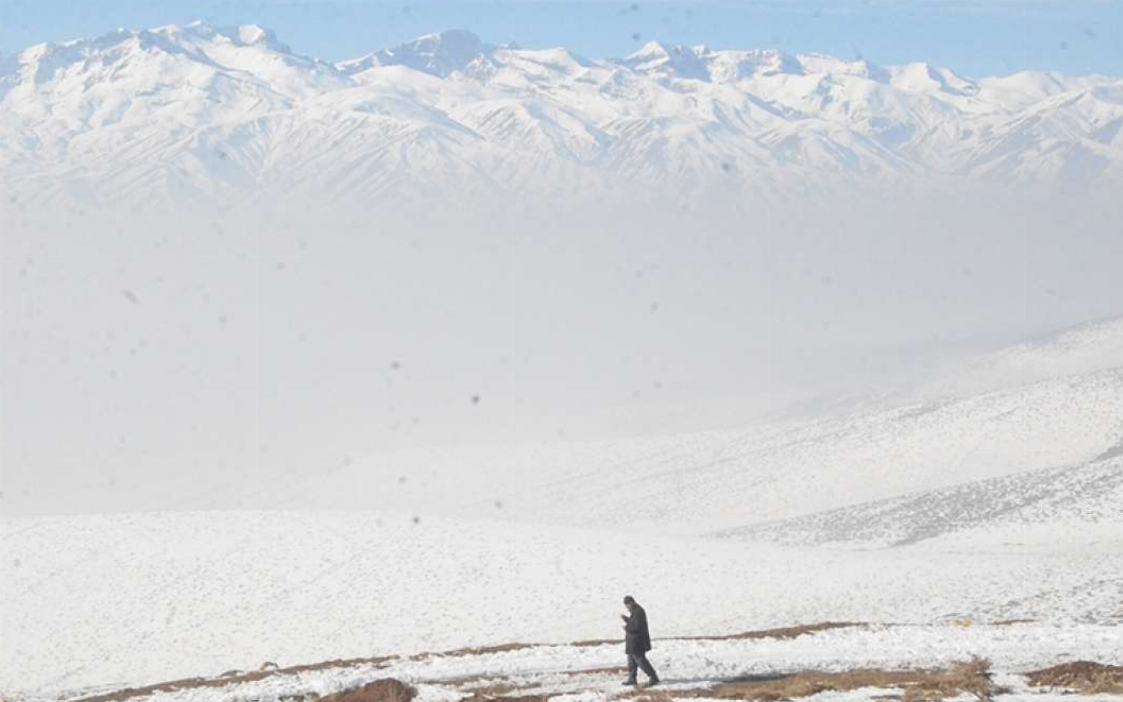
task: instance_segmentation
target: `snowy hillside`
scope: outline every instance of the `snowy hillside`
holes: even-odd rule
[[[838,546],[852,544],[864,547],[883,545],[899,546],[936,539],[935,545],[959,544],[961,548],[998,542],[1006,546],[1063,546],[1071,540],[1117,542],[1123,534],[1123,440],[1099,458],[1083,465],[1041,470],[961,484],[957,486],[789,519],[719,532],[720,536],[788,543]]]
[[[928,664],[989,653],[1016,667],[1047,664],[1070,654],[1107,660],[1120,649],[1119,602],[1123,556],[1116,547],[1077,548],[1056,554],[943,553],[911,548],[856,553],[692,538],[666,538],[627,532],[435,518],[371,512],[210,512],[21,519],[1,521],[0,596],[5,604],[0,692],[47,696],[91,686],[104,690],[239,669],[255,670],[268,660],[282,666],[520,641],[550,643],[616,638],[620,597],[631,591],[650,609],[654,636],[717,635],[830,620],[928,625],[920,630],[847,636],[841,650],[812,645],[783,653],[764,643],[730,652],[725,675],[760,665],[769,669],[800,661]],[[982,623],[1027,618],[1043,621],[1031,629],[974,635],[953,623],[965,619]],[[707,667],[706,659],[671,663],[669,675],[689,678]],[[618,645],[595,651],[589,668],[620,665]],[[573,653],[557,661],[566,668],[587,657]],[[257,695],[229,699],[276,699]]]
[[[821,55],[648,44],[624,59],[587,59],[561,48],[537,50],[490,46],[466,31],[441,32],[334,65],[299,55],[260,26],[217,28],[199,22],[31,47],[0,64],[0,167],[5,191],[18,208],[48,201],[135,203],[205,196],[226,199],[302,193],[337,198],[353,196],[560,192],[579,198],[669,186],[682,197],[708,191],[767,194],[882,188],[922,181],[976,179],[999,184],[1049,184],[1111,192],[1123,178],[1123,79],[1029,72],[977,81],[925,63],[884,67]]]
[[[279,508],[294,504],[331,509],[407,509],[450,515],[603,526],[688,535],[742,528],[761,539],[779,531],[750,526],[775,523],[787,534],[788,520],[807,517],[789,537],[800,542],[847,540],[846,533],[797,537],[807,525],[844,524],[826,513],[853,508],[844,515],[879,545],[1016,516],[1007,512],[1032,508],[1038,522],[1064,521],[1089,522],[1081,513],[1123,521],[1123,502],[1106,499],[1120,487],[1112,475],[1123,434],[1123,349],[1118,348],[1119,319],[1071,330],[987,354],[958,367],[962,381],[939,380],[924,385],[942,390],[920,399],[910,396],[815,418],[680,435],[519,446],[418,450],[364,456],[333,472],[293,484],[256,485],[243,492],[243,506]],[[942,506],[979,491],[997,502],[972,508],[959,519],[941,511]],[[1047,498],[1053,489],[1067,491],[1069,482],[1087,484],[1087,491]],[[1048,519],[1041,509],[1056,507]],[[862,522],[873,514],[885,519]]]
[[[983,392],[994,389],[1029,384],[1043,380],[1081,374],[1123,366],[1123,316],[1089,323],[1031,340],[981,356],[965,366],[956,366],[920,385],[915,392],[917,396],[927,399]]]
[[[51,699],[232,670],[257,670],[267,660],[284,666],[522,641],[559,644],[618,636],[616,609],[621,595],[632,592],[650,608],[656,637],[713,636],[827,620],[883,624],[816,634],[815,641],[661,642],[667,672],[690,686],[746,673],[790,672],[793,667],[932,666],[987,655],[1008,675],[1077,658],[1118,662],[1123,574],[1123,365],[1115,353],[1118,321],[1108,321],[992,352],[962,368],[1033,368],[1033,374],[995,372],[981,388],[966,382],[934,399],[872,407],[812,419],[682,435],[564,444],[391,453],[359,459],[331,473],[249,486],[239,498],[260,510],[14,518],[0,520],[0,598],[3,608],[0,690],[7,699]],[[424,656],[391,664],[397,676],[428,685],[432,702],[460,700],[447,679],[473,675],[520,676],[556,692],[581,692],[589,700],[607,700],[617,671],[598,670],[576,688],[550,674],[618,665],[617,645],[518,648],[509,658]],[[232,682],[155,697],[210,702],[332,692],[386,675],[385,660],[373,667],[339,665],[243,683]]]

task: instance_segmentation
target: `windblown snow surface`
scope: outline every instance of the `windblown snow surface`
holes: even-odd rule
[[[797,671],[940,666],[978,656],[990,659],[1007,700],[1060,698],[1027,685],[1020,673],[1074,659],[1123,663],[1123,358],[1117,355],[1123,320],[1117,318],[996,352],[894,401],[816,419],[670,437],[372,456],[319,481],[260,487],[279,509],[3,519],[2,542],[3,662],[0,685],[7,699],[69,698],[181,678],[341,659],[364,659],[222,684],[140,694],[153,700],[271,700],[338,691],[389,676],[417,685],[422,700],[455,700],[470,693],[463,681],[494,682],[571,699],[608,699],[620,693],[619,599],[629,592],[646,605],[656,640],[653,655],[671,694],[739,676]],[[827,621],[859,624],[792,637],[719,638],[742,632]],[[415,654],[512,642],[539,645],[419,656]],[[885,689],[817,695],[823,700],[873,699]],[[297,496],[309,510],[285,511]]]

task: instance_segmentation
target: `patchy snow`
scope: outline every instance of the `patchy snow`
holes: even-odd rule
[[[842,671],[863,668],[872,669],[935,668],[978,657],[990,659],[998,683],[1010,687],[1012,694],[997,698],[1009,702],[1028,696],[1042,701],[1040,692],[1031,692],[1019,674],[1069,657],[1077,650],[1084,659],[1114,661],[1123,647],[1121,628],[1090,625],[1066,627],[1029,623],[1003,625],[944,625],[856,626],[783,639],[700,640],[656,639],[650,657],[662,677],[661,689],[670,694],[703,688],[740,676],[784,674],[803,670]],[[133,697],[171,702],[219,702],[250,699],[270,702],[307,694],[331,694],[389,676],[417,687],[420,702],[454,702],[475,690],[500,683],[518,690],[518,694],[547,694],[562,699],[607,700],[621,694],[621,644],[581,645],[537,645],[499,652],[464,652],[328,667],[324,669],[272,675],[262,679],[216,687],[189,688]],[[831,693],[834,697],[867,700],[887,690],[867,688],[847,693]]]

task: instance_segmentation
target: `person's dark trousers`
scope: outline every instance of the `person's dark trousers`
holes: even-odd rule
[[[637,668],[642,669],[649,678],[654,680],[659,679],[651,663],[646,658],[646,654],[642,653],[633,653],[627,654],[628,660],[628,668],[629,680],[633,681],[636,680]]]

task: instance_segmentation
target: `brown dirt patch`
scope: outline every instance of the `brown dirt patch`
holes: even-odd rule
[[[539,695],[512,695],[511,693],[540,687],[537,683],[517,684],[505,677],[492,675],[476,675],[442,681],[442,684],[457,688],[470,695],[460,699],[464,702],[508,702],[526,700],[531,700]],[[615,675],[624,674],[628,669],[624,666],[565,671],[559,671],[560,675],[569,676],[611,674]]]
[[[491,674],[489,675],[476,675],[442,681],[442,685],[449,685],[471,694],[471,698],[486,699],[490,700],[504,698],[514,692],[538,687],[538,684],[516,684],[508,678]]]
[[[423,652],[407,657],[412,661],[424,661],[432,658],[455,657],[470,655],[480,655],[519,650],[537,647],[544,644],[536,644],[516,642],[477,647],[468,647],[437,652]]]
[[[607,667],[566,671],[562,674],[571,676],[584,675],[615,674],[626,673],[628,669],[626,666],[613,666],[611,667]]]
[[[626,699],[630,702],[672,702],[675,700],[704,696],[707,691],[702,689],[682,690],[665,690],[655,689],[651,690],[639,689],[634,691],[621,694],[616,696],[616,699]]]
[[[504,696],[491,697],[483,694],[477,694],[466,698],[462,698],[461,702],[547,702],[551,696],[545,695]]]
[[[893,670],[863,669],[841,672],[807,671],[783,675],[752,676],[718,685],[705,695],[717,698],[766,702],[804,697],[826,691],[846,691],[864,688],[898,688],[903,691],[900,698],[903,702],[933,702],[954,697],[964,693],[970,693],[980,700],[989,700],[1001,691],[991,680],[988,661],[977,659],[936,670]]]
[[[1107,693],[1123,693],[1123,666],[1108,665],[1087,661],[1075,661],[1027,673],[1026,678],[1031,686],[1069,688],[1088,694]]]
[[[781,639],[790,639],[805,635],[834,629],[864,626],[864,623],[850,622],[820,622],[811,624],[745,632],[736,634],[704,637],[684,637],[685,640],[733,640],[770,638]]]
[[[712,691],[705,688],[675,689],[671,690],[658,688],[654,689],[648,689],[641,687],[613,695],[611,699],[624,700],[631,702],[672,702],[678,700],[685,700],[702,697],[712,697]]]
[[[473,690],[482,690],[492,688],[507,688],[507,690],[496,692],[497,695],[504,694],[511,689],[517,688],[510,680],[500,675],[483,673],[453,678],[446,678],[442,684],[458,688]]]
[[[571,642],[568,645],[575,647],[593,647],[610,644],[624,644],[624,639],[620,639],[600,639],[582,640]]]
[[[272,676],[290,674],[341,667],[349,667],[369,664],[379,666],[396,659],[396,655],[371,658],[339,659],[313,664],[246,672],[228,671],[218,678],[206,678],[196,677],[161,683],[143,687],[127,688],[106,694],[82,698],[73,702],[122,702],[131,698],[151,695],[160,692],[172,692],[180,690],[220,687],[233,684],[259,681]]]
[[[495,645],[455,649],[435,654],[419,654],[423,657],[432,655],[437,656],[452,656],[479,655],[519,650],[531,648],[538,646],[540,644],[534,644],[518,642],[514,642]]]
[[[509,682],[496,682],[492,683],[470,688],[464,691],[472,693],[468,699],[493,700],[507,695],[520,689],[520,687]]]
[[[301,665],[284,668],[278,668],[272,671],[273,674],[288,674],[314,671],[345,667],[352,667],[360,665],[373,665],[382,667],[387,663],[398,659],[396,655],[378,657],[346,659],[335,659],[318,663]]]
[[[74,702],[119,702],[135,697],[146,696],[159,692],[172,692],[181,690],[223,686],[239,682],[253,682],[273,675],[275,671],[256,671],[231,675],[215,679],[209,679],[196,677],[161,683],[143,687],[127,688],[110,693],[82,698]]]
[[[384,678],[354,689],[320,698],[320,702],[410,702],[417,693],[413,687],[391,678]]]
[[[1005,620],[1000,620],[991,622],[991,626],[1008,626],[1025,623],[1035,623],[1036,620],[1032,619],[1007,619]]]

